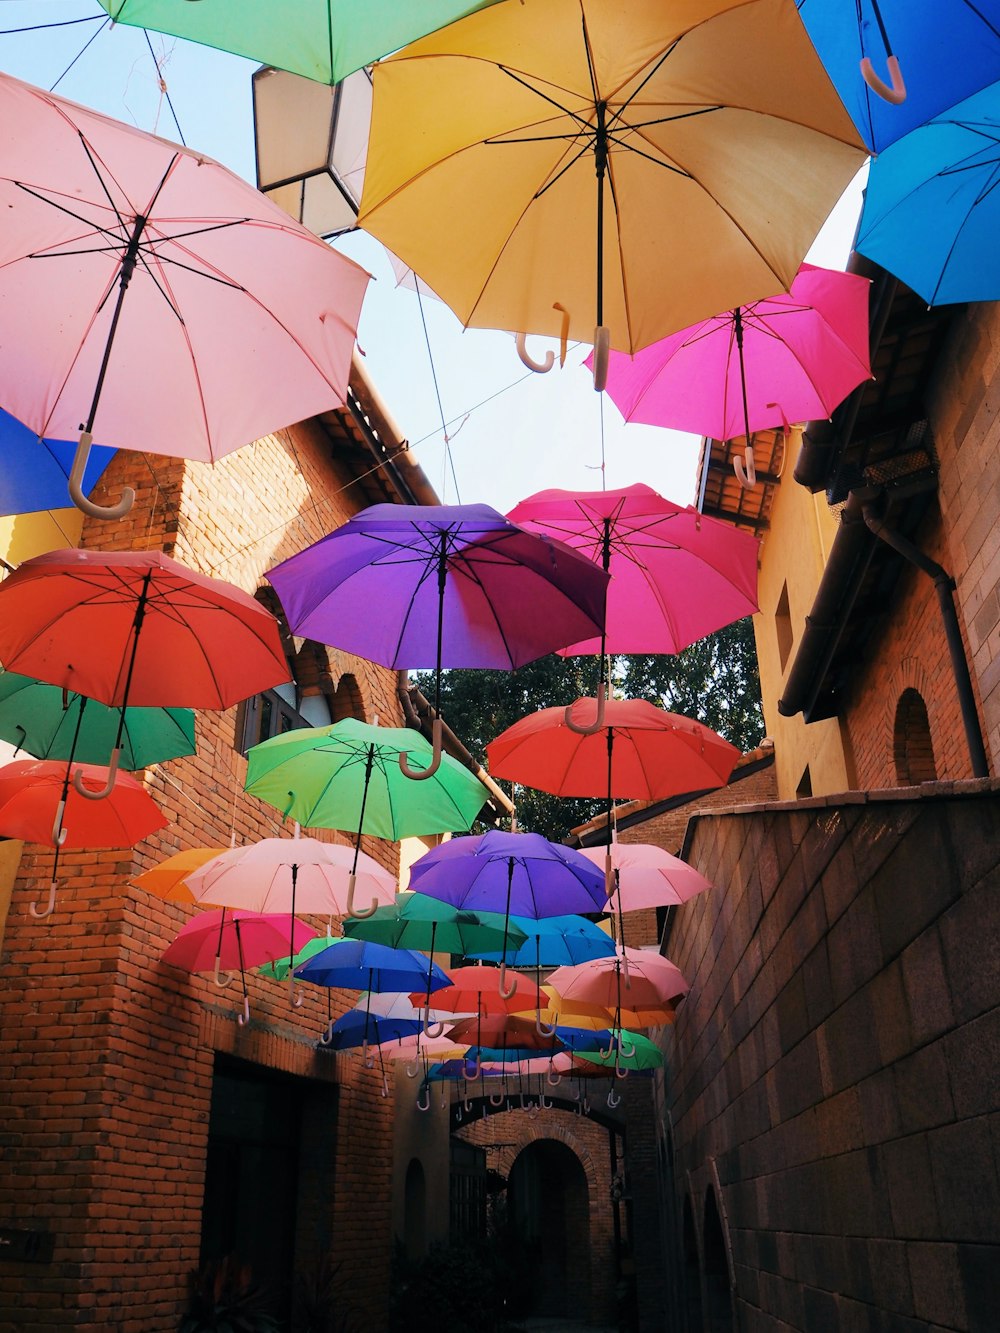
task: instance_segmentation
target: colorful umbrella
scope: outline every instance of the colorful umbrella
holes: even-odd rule
[[[1000,181],[1000,86],[999,82],[954,107],[893,144],[872,164],[856,245],[858,250],[886,268],[932,305],[1000,299],[1000,263],[995,242],[1000,219],[997,186]]]
[[[249,1021],[250,1012],[245,973],[246,967],[257,966],[280,957],[290,950],[289,918],[241,912],[222,911],[201,913],[185,924],[163,954],[163,961],[192,972],[213,970],[216,984],[224,987],[231,978],[223,976],[220,969],[239,968],[243,991],[243,1011],[237,1018],[241,1026]],[[313,935],[312,929],[299,923],[300,934]]]
[[[108,786],[106,769],[81,764],[70,782],[70,766],[57,761],[17,760],[0,768],[0,835],[57,847],[48,902],[44,910],[31,905],[32,916],[46,917],[54,910],[60,848],[130,847],[164,826],[169,822],[137,779],[119,772]],[[106,799],[95,803],[92,795],[105,789]]]
[[[877,155],[900,137],[995,80],[1000,63],[1000,2],[996,0],[798,0],[798,10],[815,48],[869,148]]]
[[[700,5],[665,6],[661,0],[537,0],[495,6],[410,46],[375,67],[372,131],[359,221],[433,287],[465,324],[581,338],[634,351],[698,319],[762,296],[788,284],[831,208],[864,158],[860,138],[826,76],[790,0],[706,0]]]
[[[0,367],[0,402],[38,435],[65,438],[82,431],[69,485],[73,501],[94,517],[118,517],[132,505],[131,489],[109,510],[89,502],[79,487],[93,431],[107,444],[211,461],[274,430],[343,404],[360,305],[370,275],[297,224],[246,182],[215,161],[4,75],[0,75],[0,203],[5,221],[0,243],[0,332],[5,350]]]
[[[129,771],[195,753],[194,714],[190,709],[128,708],[122,720],[121,710],[108,707],[79,694],[9,671],[0,672],[0,738],[39,759],[75,759],[94,764],[106,764],[115,744],[117,730],[122,723],[119,766]]]
[[[117,768],[128,706],[223,708],[289,679],[289,672],[274,616],[250,595],[228,583],[195,572],[157,551],[105,552],[73,549],[51,552],[28,559],[0,584],[0,659],[7,668],[122,709],[117,742],[111,758],[109,785]]]
[[[414,950],[396,949],[370,942],[345,938],[333,941],[326,949],[316,954],[296,970],[297,977],[318,985],[372,991],[409,991],[415,984],[424,982],[428,959]],[[436,991],[451,986],[449,975],[436,964],[431,964],[431,990]]]
[[[621,843],[613,840],[610,848],[611,862],[614,872],[622,911],[627,912],[655,907],[679,905],[697,894],[712,889],[712,884],[690,865],[656,845]],[[605,865],[607,848],[580,848],[581,854],[596,865]]]
[[[544,997],[528,977],[519,973],[511,974],[512,986],[502,986],[500,969],[479,965],[450,968],[446,974],[450,982],[448,988],[435,993],[434,1004],[436,1009],[454,1014],[485,1015],[489,1016],[513,1013],[523,1013],[535,1008]],[[410,999],[415,1005],[424,1000],[423,992],[411,992]]]
[[[508,943],[512,943],[515,927],[525,933],[527,940],[518,948],[507,951],[507,961],[511,966],[519,968],[533,967],[539,972],[541,968],[572,965],[594,957],[611,956],[615,951],[615,945],[609,934],[598,925],[579,915],[560,915],[537,919],[512,915]],[[498,950],[490,951],[476,951],[476,955],[484,961],[501,962],[504,955]],[[584,849],[581,853],[593,859]]]
[[[758,540],[748,533],[666,500],[645,484],[597,492],[541,491],[519,502],[509,517],[533,531],[542,531],[570,545],[609,572],[606,637],[574,643],[564,653],[676,653],[707,634],[756,611]]]
[[[397,894],[394,904],[379,908],[370,918],[344,921],[344,932],[347,936],[385,944],[391,947],[418,949],[432,954],[436,952],[463,955],[481,955],[484,949],[502,948],[505,938],[502,918],[496,914],[462,910],[432,896],[410,891]],[[513,921],[508,928],[509,939],[522,945],[528,936]]]
[[[67,487],[76,446],[76,442],[40,439],[37,434],[8,413],[0,410],[0,516],[13,515],[64,508],[68,503]],[[92,448],[81,482],[82,493],[88,497],[114,454],[113,450],[96,444]]]
[[[642,1007],[660,1015],[688,990],[688,984],[678,969],[667,959],[651,950],[622,948],[615,957],[594,959],[571,968],[556,969],[549,977],[549,984],[568,1006],[578,1004],[602,1006],[615,1015],[612,1029],[616,1034],[614,1043],[620,1055],[629,1055],[629,1044],[622,1030],[626,1011],[632,1016]],[[666,1018],[655,1018],[655,1022],[665,1022]],[[646,1026],[640,1022],[634,1026]]]
[[[131,882],[166,901],[193,903],[195,899],[186,882],[187,876],[227,849],[220,846],[184,849],[166,858],[155,866],[135,877]]]
[[[607,578],[588,561],[550,539],[526,532],[487,505],[403,507],[384,503],[362,511],[332,533],[268,572],[293,631],[392,668],[435,667],[437,675],[434,741],[435,762],[441,753],[440,678],[442,666],[512,669],[603,628]]]
[[[348,0],[298,0],[293,4],[275,4],[273,0],[217,0],[205,5],[177,4],[176,0],[98,0],[114,21],[171,34],[268,64],[323,83],[336,84],[350,74],[415,39],[498,0],[366,0],[362,5]]]
[[[626,420],[687,431],[720,440],[751,436],[757,430],[828,417],[858,383],[870,377],[868,308],[870,283],[866,278],[802,264],[788,293],[780,293],[724,312],[674,334],[630,356],[614,352],[609,359],[607,389]]]
[[[359,849],[362,833],[393,839],[469,828],[487,800],[485,788],[470,771],[446,754],[429,781],[416,785],[406,780],[400,768],[399,755],[411,752],[430,763],[431,745],[418,733],[406,728],[383,728],[347,718],[326,728],[305,728],[279,735],[249,749],[246,791],[267,801],[304,826],[355,831],[355,848]],[[379,904],[375,900],[363,911],[352,909],[351,915],[370,916]]]

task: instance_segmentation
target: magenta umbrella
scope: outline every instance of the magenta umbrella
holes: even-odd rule
[[[610,355],[607,390],[627,420],[693,432],[723,441],[755,431],[828,416],[856,385],[870,376],[868,320],[869,279],[802,264],[789,291],[727,311],[682,330],[630,356],[619,352]]]
[[[87,501],[80,488],[93,431],[107,445],[211,461],[268,433],[343,403],[357,322],[369,275],[295,222],[239,177],[215,161],[0,73],[0,344],[0,403],[41,437],[80,438],[69,489],[77,505],[96,517],[119,517],[131,505],[131,490],[110,510]]]

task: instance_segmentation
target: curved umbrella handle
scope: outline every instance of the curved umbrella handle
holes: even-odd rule
[[[551,1060],[546,1074],[546,1081],[550,1086],[555,1087],[561,1083],[562,1079],[562,1075],[559,1071],[555,1070]]]
[[[607,1098],[607,1106],[612,1109],[614,1109],[621,1103],[621,1096],[616,1094],[612,1086],[609,1090]]]
[[[554,1104],[552,1100],[548,1098],[544,1092],[541,1092],[539,1098],[539,1108],[545,1110],[551,1109]]]
[[[733,469],[737,480],[743,489],[753,489],[757,483],[753,446],[748,443],[744,451],[744,456],[742,460],[737,453],[733,458]]]
[[[398,760],[399,767],[404,776],[411,780],[418,781],[428,779],[436,774],[441,765],[442,757],[443,723],[441,718],[435,717],[432,724],[432,755],[430,765],[423,769],[411,769],[408,762],[408,751],[399,751]]]
[[[462,1103],[459,1103],[456,1109],[455,1118],[456,1122],[461,1123],[464,1117],[463,1114],[463,1108]]]
[[[383,1073],[380,1095],[383,1099],[388,1098],[389,1092],[387,1076]]]
[[[518,356],[524,365],[533,372],[541,374],[548,373],[553,368],[555,361],[554,353],[550,349],[546,353],[543,361],[536,361],[528,352],[526,346],[526,333],[520,332],[515,335],[515,344]]]
[[[250,1020],[250,1010],[248,997],[244,995],[242,1011],[237,1016],[237,1021],[240,1026],[246,1026]]]
[[[213,980],[215,985],[220,988],[228,986],[234,979],[232,973],[222,973],[220,970],[220,964],[221,960],[220,955],[216,955],[213,974]]]
[[[347,914],[354,919],[366,919],[373,916],[379,905],[378,899],[373,897],[368,908],[362,909],[354,906],[354,897],[356,882],[356,874],[352,871],[348,877]]]
[[[599,326],[595,327],[594,336],[593,365],[593,381],[595,391],[601,392],[605,390],[607,382],[610,344],[610,329],[606,326]]]
[[[433,1039],[438,1038],[443,1034],[444,1026],[442,1021],[431,1022],[430,1017],[430,1004],[429,1000],[424,1009],[423,1020],[423,1032],[426,1037]]]
[[[463,1101],[462,1105],[464,1109],[467,1114],[472,1111],[472,1103],[470,1099],[466,1096]]]
[[[474,1062],[470,1065],[467,1059],[464,1066],[464,1075],[467,1081],[474,1080],[480,1076],[481,1068],[481,1055],[477,1052]]]
[[[290,1005],[294,1009],[301,1008],[304,1002],[304,995],[301,988],[296,988],[293,974],[290,973],[289,996]]]
[[[407,1061],[404,1065],[404,1071],[407,1078],[413,1079],[418,1075],[420,1068],[420,1064],[419,1055],[411,1062]]]
[[[64,798],[58,803],[54,819],[51,833],[53,845],[57,848],[61,848],[65,843],[69,832],[64,828],[62,823],[66,806],[66,799]]]
[[[319,1038],[319,1042],[324,1046],[328,1046],[333,1042],[334,1036],[334,1025],[336,1020],[331,1019],[324,1031]]]
[[[418,1095],[416,1106],[418,1111],[423,1112],[427,1112],[430,1108],[430,1093],[429,1084],[425,1082]]]
[[[907,91],[897,58],[890,54],[887,59],[887,68],[891,85],[886,84],[875,71],[870,58],[864,57],[860,63],[861,74],[866,84],[883,100],[892,105],[900,105],[906,100]]]
[[[109,764],[107,781],[104,787],[96,792],[85,785],[83,779],[83,769],[77,768],[73,775],[73,785],[76,792],[84,798],[93,801],[99,801],[105,799],[112,793],[119,768],[120,754],[120,748],[116,747],[112,752]]]
[[[567,706],[564,712],[564,722],[568,729],[576,734],[584,736],[596,734],[604,725],[605,715],[605,684],[603,680],[598,686],[596,701],[597,707],[595,721],[591,724],[582,726],[574,722],[571,716],[572,705]]]
[[[518,978],[517,973],[513,973],[513,979],[508,989],[506,984],[507,976],[507,965],[505,960],[501,963],[498,987],[498,993],[502,999],[507,1000],[513,997],[517,988]]]
[[[370,1049],[369,1043],[366,1038],[362,1044],[362,1056],[365,1069],[373,1069],[375,1066],[375,1058]]]
[[[582,1101],[582,1113],[585,1115],[589,1115],[591,1108],[589,1097],[585,1096]]]
[[[121,500],[115,505],[106,507],[96,504],[85,495],[82,488],[83,479],[89,457],[92,441],[92,434],[88,431],[83,431],[79,439],[68,481],[68,489],[70,497],[76,507],[89,516],[97,519],[108,520],[120,518],[129,512],[134,502],[135,493],[132,487],[124,487]]]
[[[613,1032],[610,1039],[608,1048],[606,1050],[602,1047],[598,1047],[598,1053],[602,1060],[609,1059],[615,1049],[615,1038]]]
[[[37,919],[42,919],[48,917],[54,911],[56,899],[57,882],[54,878],[50,884],[49,896],[44,908],[39,909],[37,903],[33,902],[29,905],[29,911],[31,916]]]
[[[489,1102],[491,1106],[498,1107],[504,1102],[504,1095],[502,1091],[498,1093],[491,1093],[489,1096]]]
[[[629,1044],[624,1038],[624,1034],[619,1029],[618,1038],[618,1048],[622,1056],[626,1059],[632,1058],[635,1054],[635,1042]]]
[[[616,1078],[620,1079],[624,1079],[628,1077],[629,1072],[627,1068],[622,1068],[620,1063],[621,1057],[620,1048],[616,1053],[614,1069]]]
[[[554,1024],[550,1027],[543,1022],[541,1018],[541,1011],[536,1008],[536,1014],[535,1025],[537,1034],[543,1038],[547,1038],[555,1036],[558,1024]]]

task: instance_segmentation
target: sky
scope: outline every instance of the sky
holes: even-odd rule
[[[596,394],[582,361],[590,348],[571,348],[565,367],[540,376],[524,369],[509,333],[465,329],[442,303],[399,287],[384,251],[374,239],[358,231],[335,244],[373,274],[357,335],[370,377],[442,501],[487,502],[504,513],[525,496],[545,487],[600,490],[602,454],[608,488],[642,481],[678,503],[694,502],[699,438],[677,432],[624,423],[609,396]],[[0,70],[39,85],[169,139],[181,139],[256,183],[251,82],[256,63],[173,38],[123,26],[100,28],[104,12],[94,0],[0,0]],[[860,208],[863,172],[847,191],[807,256],[813,263],[843,268]],[[529,337],[528,348],[537,359],[553,343]],[[449,424],[450,454],[443,444],[442,413]],[[79,21],[20,33],[12,29]]]

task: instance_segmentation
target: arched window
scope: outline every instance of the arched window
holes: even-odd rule
[[[320,645],[308,640],[297,640],[292,636],[277,598],[271,589],[261,588],[254,596],[278,619],[279,633],[288,666],[289,682],[275,686],[245,701],[238,709],[235,738],[236,748],[242,753],[262,741],[297,728],[327,726],[334,720],[330,701],[332,686],[326,650]]]
[[[365,717],[364,702],[356,679],[353,674],[345,673],[340,679],[331,700],[332,721],[337,722],[349,717],[364,721]]]
[[[936,780],[937,775],[927,710],[923,698],[915,688],[907,687],[901,694],[897,702],[893,738],[894,761],[897,780],[901,786],[916,785],[923,782]]]

